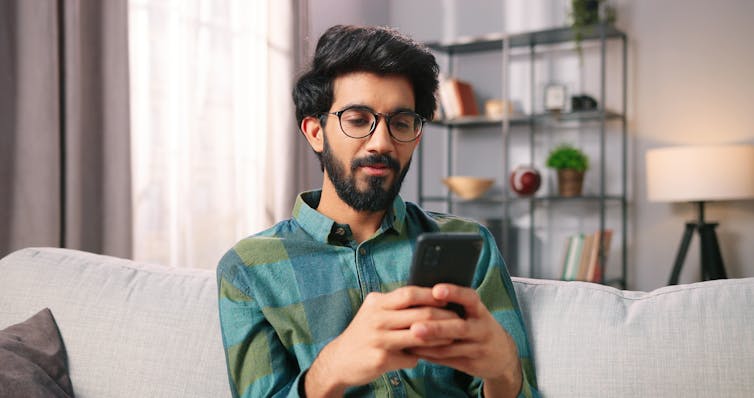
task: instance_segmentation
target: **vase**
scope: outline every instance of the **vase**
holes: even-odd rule
[[[558,190],[560,195],[564,197],[569,197],[580,196],[582,191],[584,172],[571,169],[560,169],[556,172],[558,173]]]

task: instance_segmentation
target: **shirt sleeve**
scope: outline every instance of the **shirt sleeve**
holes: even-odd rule
[[[250,289],[245,265],[232,248],[220,261],[217,270],[220,324],[231,390],[233,398],[250,397],[299,397],[299,386],[303,373],[298,367],[295,361],[283,346],[274,329],[264,316]]]
[[[486,228],[481,227],[480,233],[484,240],[484,246],[481,253],[475,278],[474,285],[480,297],[494,317],[512,337],[516,344],[522,369],[523,381],[519,397],[539,397],[534,367],[524,321],[515,295],[515,291],[508,270],[492,235]],[[476,377],[469,387],[469,395],[483,397],[482,380]]]

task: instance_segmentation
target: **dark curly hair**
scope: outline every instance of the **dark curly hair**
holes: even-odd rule
[[[293,90],[293,99],[296,109],[296,116],[299,128],[303,119],[308,116],[316,116],[328,111],[333,103],[333,82],[336,77],[353,72],[370,72],[379,75],[404,75],[411,83],[415,99],[415,112],[431,121],[436,109],[435,93],[438,86],[438,75],[439,69],[434,56],[427,48],[395,30],[387,27],[369,27],[337,25],[328,29],[319,39],[311,65],[298,79]]]

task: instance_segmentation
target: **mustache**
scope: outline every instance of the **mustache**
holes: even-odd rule
[[[354,159],[351,164],[351,170],[354,171],[359,167],[370,166],[377,164],[383,164],[397,173],[400,171],[400,166],[399,162],[395,159],[389,156],[384,154],[380,155],[375,154],[368,156],[362,158]]]

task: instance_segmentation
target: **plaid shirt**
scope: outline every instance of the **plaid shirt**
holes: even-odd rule
[[[302,375],[310,366],[322,348],[346,329],[369,291],[388,292],[405,285],[417,236],[424,232],[479,232],[485,241],[473,283],[482,300],[497,320],[511,335],[516,342],[524,372],[524,385],[520,396],[537,396],[535,375],[522,318],[504,262],[488,230],[469,220],[442,214],[425,212],[413,203],[406,203],[398,196],[384,218],[378,231],[369,239],[359,244],[353,240],[349,226],[338,224],[315,210],[320,199],[320,190],[299,195],[293,210],[293,218],[279,223],[266,231],[240,241],[221,259],[217,271],[219,290],[219,313],[231,387],[234,397],[298,396]],[[421,360],[415,368],[388,372],[367,385],[348,389],[346,396],[383,397],[439,397],[482,396],[482,380],[449,368]]]

